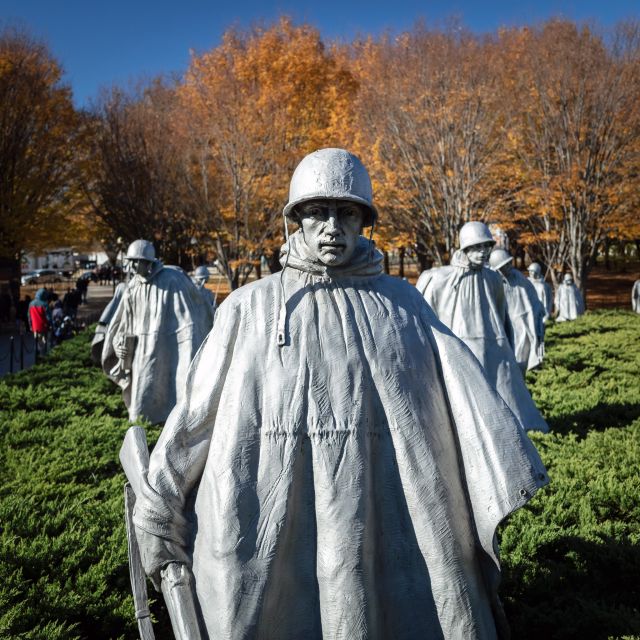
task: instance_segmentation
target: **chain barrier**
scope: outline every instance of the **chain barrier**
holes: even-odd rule
[[[25,355],[29,356],[34,354],[36,355],[35,362],[38,355],[36,341],[31,335],[31,340],[33,344],[30,349],[28,345],[28,337],[32,334],[20,334],[17,336],[9,336],[9,345],[4,355],[0,355],[0,365],[8,361],[8,373],[14,373],[25,369]],[[16,347],[16,338],[19,339],[20,344],[17,352]],[[48,353],[49,348],[49,342],[47,338],[46,347]],[[15,365],[20,365],[17,369]]]
[[[32,338],[32,341],[34,345],[34,347],[30,349],[26,346],[26,342],[23,337],[24,352],[29,355],[33,354],[35,346],[35,342]]]

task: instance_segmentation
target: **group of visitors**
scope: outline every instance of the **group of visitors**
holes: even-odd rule
[[[61,301],[53,289],[41,288],[36,291],[35,298],[31,301],[28,295],[25,300],[26,310],[25,322],[34,336],[38,354],[43,356],[52,347],[76,334],[75,319],[78,305],[80,301],[80,296],[77,290],[69,289]]]

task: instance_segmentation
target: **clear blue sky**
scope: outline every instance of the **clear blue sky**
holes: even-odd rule
[[[357,34],[379,33],[387,29],[397,32],[411,27],[419,17],[430,23],[441,23],[451,16],[458,16],[465,26],[477,32],[492,31],[499,27],[536,23],[555,15],[580,21],[595,20],[606,26],[629,17],[640,18],[640,0],[488,0],[481,2],[466,0],[394,0],[390,2],[335,0],[312,2],[308,0],[283,0],[279,2],[231,0],[0,0],[0,26],[10,24],[24,27],[47,43],[66,71],[66,80],[73,88],[75,101],[78,106],[84,106],[97,96],[100,87],[121,84],[162,73],[183,72],[188,65],[190,49],[201,52],[215,46],[226,29],[233,25],[245,27],[262,20],[271,22],[284,13],[298,22],[308,22],[316,26],[327,39],[337,38],[350,39]]]

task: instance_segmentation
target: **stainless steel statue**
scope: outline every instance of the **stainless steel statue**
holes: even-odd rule
[[[206,303],[210,305],[215,315],[216,308],[216,298],[212,292],[205,286],[210,278],[209,269],[203,265],[196,268],[193,277],[193,281]]]
[[[636,280],[632,288],[631,300],[632,310],[636,312],[636,313],[640,313],[640,280]]]
[[[301,226],[282,246],[282,271],[236,290],[218,308],[215,326],[191,365],[182,401],[173,410],[152,453],[144,485],[138,492],[134,518],[143,564],[156,585],[163,583],[162,574],[178,564],[193,572],[202,629],[193,628],[191,637],[360,640],[367,638],[496,638],[504,622],[496,592],[499,576],[495,530],[501,520],[528,501],[548,477],[533,446],[466,346],[440,322],[412,285],[382,273],[381,254],[360,233],[377,219],[367,172],[357,157],[341,149],[322,149],[304,158],[293,175],[285,217]],[[178,623],[198,617],[187,612]]]
[[[548,426],[535,405],[526,387],[522,373],[515,359],[513,348],[513,330],[508,317],[506,300],[501,276],[486,266],[491,250],[495,243],[487,226],[478,220],[464,224],[460,231],[460,249],[454,253],[450,265],[429,270],[422,273],[416,285],[439,319],[464,341],[481,363],[488,379],[527,430],[548,431]]]
[[[503,249],[495,249],[490,254],[489,263],[492,269],[502,274],[508,315],[513,332],[513,349],[516,360],[524,375],[528,369],[533,369],[541,364],[544,354],[544,323],[545,311],[531,282],[513,266],[513,257]]]
[[[546,323],[549,319],[551,317],[553,304],[553,297],[550,285],[546,283],[542,275],[542,269],[539,263],[533,262],[528,266],[529,279],[535,290],[539,300],[542,304],[545,311],[544,322]]]
[[[561,284],[558,285],[555,296],[556,322],[573,320],[585,313],[585,305],[581,294],[574,282],[571,274],[566,273]]]
[[[102,365],[106,374],[123,389],[123,397],[132,421],[142,416],[155,423],[164,421],[181,396],[183,384],[191,360],[212,326],[212,309],[203,300],[199,292],[186,274],[177,267],[165,267],[155,256],[153,245],[145,240],[137,240],[129,246],[126,259],[129,263],[132,275],[107,329],[102,355]]]
[[[118,306],[123,296],[124,291],[127,285],[128,279],[116,285],[113,298],[109,302],[103,311],[98,321],[91,346],[91,358],[94,363],[101,364],[102,358],[102,352],[108,326],[114,316]],[[125,273],[128,278],[128,270],[125,268]]]

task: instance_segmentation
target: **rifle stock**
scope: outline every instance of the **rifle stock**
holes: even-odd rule
[[[127,531],[129,547],[130,575],[139,628],[142,640],[154,640],[149,614],[146,578],[142,564],[133,522],[133,512],[136,496],[142,495],[149,467],[149,454],[145,431],[142,427],[133,426],[128,429],[121,448],[119,457],[129,483],[125,488],[125,507],[127,519]],[[203,626],[192,572],[188,566],[177,562],[168,564],[161,572],[161,588],[169,614],[176,640],[199,640],[206,637],[201,631]]]

